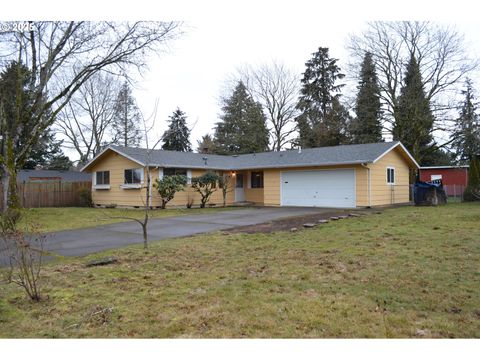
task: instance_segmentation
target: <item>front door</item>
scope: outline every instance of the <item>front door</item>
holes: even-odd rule
[[[245,201],[244,182],[244,178],[243,174],[237,172],[236,177],[235,196],[235,202],[243,202]]]

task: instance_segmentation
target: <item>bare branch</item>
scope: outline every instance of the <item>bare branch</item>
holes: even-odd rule
[[[267,115],[272,146],[272,150],[279,151],[291,140],[289,136],[295,132],[294,120],[297,114],[296,106],[298,97],[299,87],[299,78],[282,63],[274,62],[271,64],[265,64],[255,67],[248,65],[238,69],[237,81],[240,80],[245,84],[252,97],[261,104]]]
[[[468,58],[463,35],[459,34],[455,28],[428,22],[411,22],[407,21],[399,22],[384,22],[378,21],[369,23],[367,31],[360,35],[352,35],[347,46],[352,56],[353,61],[349,66],[357,68],[366,51],[372,53],[378,74],[381,91],[381,97],[388,123],[393,123],[397,114],[399,96],[405,64],[413,54],[418,62],[421,70],[424,87],[428,99],[432,105],[432,110],[437,118],[443,117],[446,110],[453,110],[449,103],[448,93],[457,86],[460,79],[479,67],[479,60]]]

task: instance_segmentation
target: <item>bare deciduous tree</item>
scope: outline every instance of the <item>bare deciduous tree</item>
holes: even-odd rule
[[[0,266],[7,266],[8,270],[3,274],[7,283],[13,283],[23,288],[30,299],[37,302],[41,300],[40,285],[40,275],[43,264],[43,258],[45,254],[44,247],[46,239],[46,235],[39,232],[38,227],[30,225],[28,229],[22,230],[17,226],[21,215],[19,211],[15,209],[11,209],[4,214],[0,214]]]
[[[291,136],[295,129],[294,119],[297,114],[296,106],[298,97],[299,85],[299,78],[282,63],[274,62],[271,64],[265,64],[255,67],[248,65],[238,70],[240,80],[242,80],[250,93],[255,100],[261,104],[267,114],[271,143],[271,149],[275,151],[279,151],[287,144],[291,141]]]
[[[31,73],[30,89],[32,90],[31,102],[33,111],[28,121],[33,125],[30,131],[30,138],[21,148],[4,150],[0,159],[3,172],[3,187],[8,193],[10,179],[21,165],[17,160],[25,157],[29,153],[43,131],[53,123],[59,113],[69,102],[73,96],[91,76],[103,70],[115,73],[127,74],[130,67],[140,70],[146,67],[146,59],[150,53],[160,51],[167,42],[178,36],[180,24],[176,22],[125,22],[121,23],[101,22],[31,22],[29,31],[21,32],[9,31],[0,33],[0,62],[18,61],[26,65]],[[6,143],[16,143],[24,128],[25,119],[4,119],[16,123],[11,133],[2,134]],[[5,165],[13,162],[13,167]]]
[[[76,150],[80,157],[80,163],[84,163],[100,151],[103,146],[109,143],[107,137],[110,133],[113,120],[115,101],[120,88],[120,84],[116,76],[106,73],[97,73],[88,79],[73,97],[67,106],[60,112],[56,122],[57,127],[57,131],[66,137],[65,145]]]
[[[369,23],[366,31],[359,35],[351,35],[348,47],[354,61],[353,66],[358,67],[366,52],[372,53],[374,62],[378,73],[384,112],[387,116],[386,120],[391,127],[398,115],[398,98],[406,65],[413,55],[418,61],[427,98],[437,119],[437,123],[433,130],[445,130],[444,120],[449,110],[454,107],[450,102],[449,94],[464,76],[478,67],[479,62],[469,58],[463,36],[454,28],[433,23],[416,21],[388,22],[377,21]]]
[[[219,181],[219,185],[222,190],[223,206],[223,207],[227,207],[226,206],[227,197],[228,193],[233,192],[235,188],[235,182],[233,177],[231,173],[225,172],[220,176]]]
[[[161,137],[150,147],[149,136],[155,125],[158,108],[158,99],[155,103],[154,109],[152,114],[149,118],[145,118],[142,112],[140,112],[143,128],[143,137],[145,142],[146,148],[144,164],[144,168],[146,173],[146,184],[144,184],[145,192],[145,197],[143,200],[143,214],[142,219],[126,216],[114,216],[110,218],[118,218],[135,221],[142,227],[144,251],[148,251],[148,224],[150,217],[150,213],[153,193],[152,188],[153,185],[151,173],[152,170],[151,165],[151,157],[152,153],[160,143],[162,141]]]

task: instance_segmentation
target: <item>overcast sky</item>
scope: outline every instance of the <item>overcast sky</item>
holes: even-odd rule
[[[138,101],[145,110],[153,107],[154,98],[159,98],[158,131],[160,135],[166,127],[165,121],[178,105],[187,114],[190,125],[196,124],[192,132],[192,143],[196,148],[196,140],[206,133],[213,133],[212,129],[220,112],[219,97],[225,93],[225,84],[237,67],[247,63],[255,65],[274,60],[284,62],[286,66],[297,72],[300,78],[304,68],[304,64],[320,46],[330,48],[330,56],[338,58],[343,71],[347,73],[346,64],[349,59],[345,45],[350,34],[359,33],[366,27],[366,21],[360,19],[345,17],[336,17],[322,11],[318,5],[311,13],[302,19],[300,11],[284,11],[274,16],[269,16],[267,12],[248,17],[241,12],[237,17],[228,16],[208,17],[186,21],[186,34],[174,43],[170,52],[154,62],[148,75],[138,83],[139,87],[135,92]],[[455,24],[461,32],[465,32],[466,40],[472,44],[471,49],[472,53],[479,54],[480,23],[459,22]]]
[[[194,126],[191,139],[194,149],[202,134],[211,133],[220,112],[219,100],[227,78],[242,64],[258,64],[274,60],[282,62],[300,75],[304,69],[304,64],[320,46],[329,48],[331,56],[339,59],[343,68],[349,58],[345,46],[349,34],[362,32],[368,20],[432,20],[456,25],[459,31],[464,33],[473,57],[480,55],[480,23],[476,18],[477,11],[470,6],[474,3],[462,0],[455,1],[456,7],[452,7],[452,1],[416,1],[408,0],[391,2],[383,1],[308,1],[298,0],[285,2],[279,1],[177,1],[173,4],[160,2],[128,1],[105,2],[86,0],[81,2],[81,8],[65,8],[65,1],[37,1],[28,6],[7,9],[9,18],[24,19],[26,15],[38,19],[68,19],[75,18],[93,20],[184,20],[184,34],[177,40],[171,43],[167,53],[152,57],[149,63],[150,70],[138,77],[134,94],[144,114],[150,114],[157,98],[159,102],[156,128],[151,137],[160,136],[166,128],[166,121],[177,106],[187,113],[189,126]]]

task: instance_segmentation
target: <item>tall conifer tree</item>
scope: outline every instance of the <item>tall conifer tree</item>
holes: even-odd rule
[[[298,146],[306,147],[321,146],[338,145],[337,140],[344,137],[339,136],[341,132],[346,133],[345,129],[340,129],[349,119],[342,117],[348,113],[341,104],[339,100],[340,95],[340,91],[344,84],[337,84],[337,81],[345,78],[336,62],[339,60],[329,57],[329,49],[320,47],[310,60],[306,64],[306,69],[301,80],[302,86],[300,91],[300,95],[297,107],[301,113],[296,119],[299,132]],[[331,123],[336,120],[336,124]]]
[[[216,124],[214,137],[215,151],[219,154],[238,154],[268,151],[269,133],[266,124],[266,119],[260,104],[255,102],[249,94],[243,82],[239,82],[230,97],[224,100],[222,110],[221,121]]]
[[[367,52],[362,63],[360,73],[360,80],[357,88],[358,90],[355,107],[356,118],[352,122],[351,130],[352,142],[357,144],[382,142],[382,127],[381,118],[382,114],[380,98],[380,90],[377,76],[371,53]]]
[[[169,119],[169,127],[164,133],[162,137],[163,142],[162,149],[167,150],[172,150],[184,152],[192,152],[191,144],[189,139],[190,135],[190,129],[188,129],[186,122],[187,117],[184,112],[177,108],[174,112]]]
[[[468,163],[476,154],[480,154],[480,125],[479,116],[477,113],[477,105],[475,99],[473,86],[471,80],[467,78],[466,83],[466,88],[461,92],[464,96],[464,100],[461,106],[460,115],[455,124],[455,129],[452,135],[453,139],[452,146],[455,151],[458,160],[463,163]]]
[[[130,88],[129,84],[125,81],[120,90],[115,103],[113,123],[113,133],[114,139],[113,143],[123,146],[139,146],[142,139],[142,135],[140,129],[141,114],[136,104]]]
[[[434,119],[431,111],[429,102],[426,97],[422,82],[421,75],[417,60],[412,56],[407,66],[405,76],[404,82],[399,99],[399,103],[398,116],[393,127],[392,132],[394,140],[398,140],[403,143],[418,163],[422,164],[422,160],[435,150],[435,145],[432,134]]]

